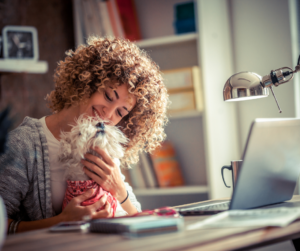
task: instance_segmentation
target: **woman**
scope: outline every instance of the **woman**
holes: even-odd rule
[[[119,166],[127,166],[138,161],[138,152],[142,150],[149,152],[157,147],[165,137],[163,129],[167,121],[166,112],[168,96],[157,65],[147,55],[131,42],[119,39],[90,37],[87,46],[79,46],[75,52],[69,51],[64,61],[60,62],[55,73],[55,89],[46,97],[54,114],[38,119],[26,117],[21,125],[10,133],[7,152],[0,157],[0,195],[4,199],[8,216],[8,229],[9,233],[19,232],[48,227],[63,221],[81,220],[85,216],[95,218],[111,217],[111,208],[104,195],[97,203],[84,207],[79,204],[90,197],[94,191],[89,191],[73,199],[61,213],[61,208],[66,186],[63,176],[64,171],[58,162],[57,156],[61,131],[70,131],[71,125],[82,114],[89,116],[99,116],[113,125],[117,125],[129,139],[125,152],[124,158],[119,161],[112,159],[107,153],[100,149],[95,149],[102,157],[102,159],[88,153],[82,162],[85,166],[84,170],[87,175],[115,197],[122,205],[123,209],[130,215],[142,210],[128,183],[124,182],[124,176],[120,173]],[[102,205],[104,209],[96,212]]]

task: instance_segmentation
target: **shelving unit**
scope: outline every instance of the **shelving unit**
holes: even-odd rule
[[[173,44],[178,44],[186,42],[193,41],[197,40],[198,36],[198,34],[196,33],[186,33],[188,34],[176,35],[168,36],[155,38],[142,40],[135,43],[141,48],[149,48],[159,46],[165,46]]]
[[[134,192],[144,208],[155,208],[168,205],[171,206],[209,199],[209,189],[206,170],[205,155],[203,117],[204,112],[196,111],[188,111],[169,115],[169,122],[166,128],[167,137],[174,145],[184,178],[186,186],[181,187],[159,188],[134,189]],[[184,2],[184,0],[179,1],[173,0],[160,1],[156,0],[152,1],[143,0],[135,1],[141,30],[142,34],[145,39],[135,42],[138,46],[146,51],[150,56],[159,66],[161,70],[168,70],[188,67],[199,66],[198,49],[199,34],[196,32],[177,35],[174,35],[174,29],[172,25],[174,20],[174,5],[179,2]],[[154,19],[148,12],[155,11],[156,15]]]
[[[212,1],[202,0],[194,0],[197,32],[183,35],[175,35],[173,26],[174,18],[174,5],[186,1],[182,0],[154,0],[150,1],[144,0],[135,0],[136,8],[143,39],[136,44],[149,53],[150,57],[159,65],[161,70],[165,70],[196,66],[200,66],[204,101],[204,111],[184,113],[170,116],[170,121],[166,128],[167,138],[171,140],[174,144],[185,180],[187,188],[152,189],[142,190],[136,190],[138,198],[146,208],[187,203],[213,198],[230,197],[232,190],[225,187],[222,181],[220,170],[223,165],[229,164],[231,160],[239,157],[237,127],[235,105],[224,103],[222,97],[222,92],[225,81],[233,72],[232,44],[230,34],[230,16],[228,2],[221,0]],[[198,187],[203,189],[190,191],[188,187]],[[224,174],[230,181],[230,172]]]
[[[160,196],[172,195],[191,194],[207,194],[208,192],[208,186],[177,186],[179,187],[159,188],[155,188],[139,189],[135,189],[134,191],[136,196],[146,196],[153,195],[157,196],[162,195]]]
[[[201,68],[201,74],[204,104],[204,112],[186,112],[170,116],[170,120],[166,128],[167,137],[174,145],[184,178],[187,187],[146,189],[134,189],[136,194],[144,209],[151,209],[163,206],[179,205],[212,198],[229,197],[232,190],[225,187],[222,180],[220,170],[223,165],[229,164],[232,159],[239,158],[236,110],[235,104],[224,103],[222,97],[223,86],[228,77],[233,74],[233,65],[229,7],[227,1],[221,0],[210,1],[204,0],[194,0],[197,32],[179,35],[174,35],[174,4],[188,2],[192,0],[134,0],[141,33],[143,40],[135,42],[139,47],[146,51],[159,66],[161,71],[197,66]],[[229,171],[225,178],[230,180]],[[75,32],[78,24],[75,19]]]
[[[45,61],[22,60],[5,59],[0,59],[0,72],[20,73],[24,72],[31,73],[46,73],[48,70],[48,63]]]
[[[203,115],[203,112],[197,111],[185,111],[187,112],[183,112],[174,114],[170,114],[169,116],[169,120],[186,119],[188,118],[199,117]]]

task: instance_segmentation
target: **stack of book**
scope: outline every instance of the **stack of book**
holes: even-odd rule
[[[203,111],[204,107],[201,79],[200,69],[197,65],[192,67],[184,68],[169,70],[162,71],[164,82],[168,90],[169,97],[171,104],[168,110],[168,114],[183,113],[189,111]]]
[[[98,219],[90,221],[90,231],[96,233],[117,234],[121,234],[125,236],[130,238],[135,237],[143,237],[151,235],[158,234],[169,233],[183,230],[184,226],[184,219],[181,217],[173,217],[159,216],[149,215],[151,216],[127,217],[123,217],[108,219]]]
[[[148,154],[144,152],[140,153],[140,159],[138,163],[130,169],[129,169],[124,172],[126,179],[130,183],[133,188],[146,188],[165,187],[184,186],[184,181],[180,166],[178,161],[176,155],[173,145],[170,141],[166,141],[161,144],[161,147],[157,148],[152,154]]]
[[[186,33],[191,32],[195,32],[196,30],[195,17],[194,5],[194,1],[190,2],[175,4],[174,8],[175,10],[175,20],[174,24],[175,28],[175,33],[178,34]]]
[[[136,41],[141,39],[140,31],[137,17],[134,2],[133,0],[73,0],[73,7],[76,45],[85,44],[86,40],[90,35],[107,36],[112,36],[126,38],[132,41]]]

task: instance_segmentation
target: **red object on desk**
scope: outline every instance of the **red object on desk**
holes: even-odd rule
[[[86,206],[94,204],[96,202],[105,194],[107,195],[107,200],[111,205],[112,210],[113,208],[113,216],[114,218],[117,206],[117,201],[110,193],[106,191],[101,187],[94,181],[93,180],[79,181],[69,181],[68,179],[67,183],[67,187],[63,203],[62,211],[64,209],[71,200],[71,199],[80,195],[93,188],[94,192],[92,196],[88,199],[81,203],[82,206]],[[98,211],[103,210],[104,206],[96,210]]]
[[[141,212],[134,214],[133,217],[140,216],[154,215],[157,216],[165,216],[180,217],[178,210],[175,209],[171,207],[162,207],[152,210],[144,210]]]

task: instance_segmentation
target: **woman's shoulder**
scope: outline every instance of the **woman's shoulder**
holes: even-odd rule
[[[37,119],[29,117],[25,117],[22,123],[16,128],[11,131],[8,135],[9,142],[10,141],[16,141],[19,143],[23,142],[23,144],[29,144],[39,138],[40,138],[40,134],[41,132],[42,126],[41,122]]]

